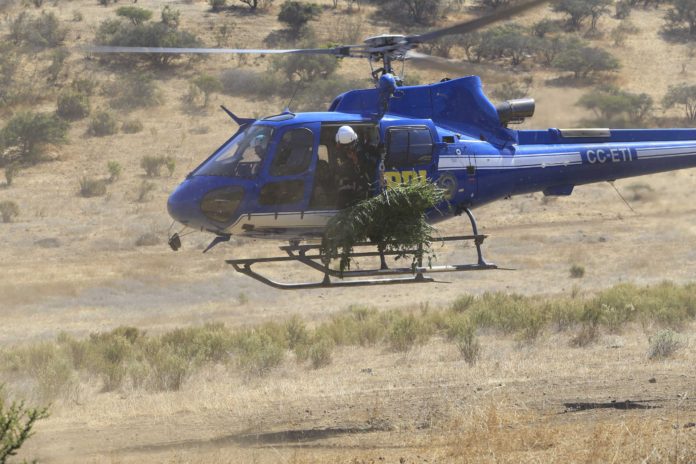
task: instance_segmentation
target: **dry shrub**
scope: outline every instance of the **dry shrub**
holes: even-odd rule
[[[158,245],[162,242],[156,233],[148,232],[143,234],[136,240],[135,245],[139,247],[146,246],[154,246]]]
[[[137,196],[137,201],[142,203],[151,200],[151,194],[157,187],[155,183],[145,180],[144,179],[138,187]]]
[[[160,156],[146,155],[141,160],[141,167],[145,170],[147,177],[160,177],[162,168],[166,167],[171,177],[173,173],[176,165],[175,159],[171,156]]]
[[[636,462],[655,464],[662,462],[689,463],[696,459],[696,451],[690,444],[689,429],[672,429],[673,418],[653,417],[627,417],[619,421],[603,418],[595,418],[590,425],[587,420],[560,420],[554,415],[545,416],[531,412],[528,408],[520,409],[499,397],[480,405],[474,405],[442,427],[430,444],[436,457],[433,461],[472,463],[505,462],[581,462],[585,463],[614,462]]]
[[[90,135],[99,137],[116,134],[118,131],[117,122],[114,116],[109,112],[105,111],[101,111],[96,114],[90,122],[88,128],[88,134]]]
[[[19,214],[19,207],[15,201],[8,200],[0,202],[0,214],[4,223],[8,223],[13,221]]]
[[[67,352],[58,344],[54,342],[43,342],[16,349],[3,354],[0,369],[5,379],[12,377],[29,380],[33,391],[41,402],[50,402],[64,395],[75,385],[77,380]]]
[[[104,196],[107,192],[107,179],[101,179],[84,176],[80,180],[80,188],[79,192],[82,197],[88,198],[100,196]]]
[[[456,318],[451,325],[448,331],[448,337],[455,342],[464,360],[471,366],[475,365],[479,359],[481,354],[481,348],[480,343],[476,334],[476,326],[469,320],[465,318]]]
[[[142,131],[144,126],[140,120],[136,119],[130,119],[132,120],[127,120],[123,122],[121,129],[123,133],[130,134],[138,133]]]
[[[673,355],[682,345],[679,335],[670,329],[665,329],[658,332],[653,336],[649,338],[650,345],[647,354],[649,359],[660,359],[667,358]]]

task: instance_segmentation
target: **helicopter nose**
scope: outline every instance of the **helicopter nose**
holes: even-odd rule
[[[244,190],[243,186],[228,183],[223,179],[214,179],[203,177],[193,177],[185,181],[170,195],[167,205],[170,216],[177,221],[189,227],[204,229],[215,232],[223,230],[236,216],[244,195]]]
[[[187,180],[176,188],[169,197],[167,203],[168,214],[175,220],[187,226],[195,227],[202,226],[200,223],[203,218],[200,211],[200,194]]]

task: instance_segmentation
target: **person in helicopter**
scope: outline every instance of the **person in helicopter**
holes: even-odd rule
[[[368,197],[371,184],[371,173],[369,167],[370,163],[365,152],[361,147],[358,135],[351,126],[346,125],[339,128],[335,137],[337,152],[337,170],[338,198],[337,205],[340,210]]]
[[[252,145],[254,149],[255,154],[257,155],[260,160],[263,160],[266,154],[267,148],[268,146],[269,138],[266,134],[262,133],[256,136],[252,142]]]

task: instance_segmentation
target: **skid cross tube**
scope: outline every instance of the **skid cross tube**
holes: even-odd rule
[[[487,236],[478,233],[475,218],[468,209],[464,209],[471,223],[473,234],[468,235],[441,237],[438,242],[473,241],[477,254],[477,263],[452,265],[424,266],[421,261],[410,267],[385,268],[382,264],[379,269],[351,270],[342,271],[331,268],[325,256],[321,254],[321,244],[301,244],[293,241],[288,245],[279,247],[287,256],[235,259],[225,261],[233,266],[235,270],[256,280],[278,289],[305,289],[335,287],[434,282],[434,279],[424,274],[440,272],[454,272],[498,269],[497,265],[484,261],[481,246]],[[298,262],[324,275],[320,282],[288,283],[277,282],[253,270],[252,265],[259,263],[281,263],[284,262]],[[402,254],[414,254],[417,250],[409,250],[405,252],[379,251],[363,251],[351,253],[351,258],[378,257],[383,265],[385,256],[394,256]],[[377,243],[363,242],[355,245],[354,248],[369,247],[376,247]],[[332,276],[339,280],[331,280]]]

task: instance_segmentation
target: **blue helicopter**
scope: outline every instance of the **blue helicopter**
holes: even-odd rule
[[[479,233],[471,209],[510,196],[540,191],[551,196],[570,196],[575,186],[696,166],[696,129],[622,130],[600,128],[586,129],[512,130],[508,127],[534,115],[535,105],[532,99],[511,100],[494,105],[484,94],[479,76],[469,76],[427,85],[401,86],[392,64],[409,60],[443,64],[443,60],[413,51],[418,45],[447,35],[467,33],[540,5],[548,0],[532,0],[471,21],[417,35],[384,35],[368,38],[364,44],[321,49],[262,50],[123,47],[94,47],[97,52],[190,53],[330,54],[339,57],[363,57],[369,60],[376,86],[371,89],[353,90],[337,96],[326,112],[300,113],[287,112],[257,120],[242,118],[222,107],[239,126],[239,130],[189,175],[168,198],[168,212],[173,219],[187,227],[216,235],[206,251],[236,235],[289,240],[289,245],[281,246],[284,256],[227,260],[237,271],[277,288],[288,289],[433,281],[430,273],[494,269],[498,266],[484,261],[481,246],[486,236]],[[433,181],[444,191],[444,202],[437,210],[426,212],[432,224],[466,213],[472,228],[471,235],[441,238],[445,241],[472,241],[477,249],[477,262],[470,264],[389,268],[380,251],[355,252],[356,257],[380,256],[380,268],[336,271],[321,253],[319,244],[301,242],[321,237],[329,220],[345,205],[339,193],[341,160],[340,134],[348,130],[355,135],[350,140],[377,160],[372,176],[374,194],[394,183]],[[310,283],[279,283],[251,269],[257,263],[299,262],[323,274],[323,280]],[[181,246],[180,236],[174,233],[169,242],[174,251]]]

